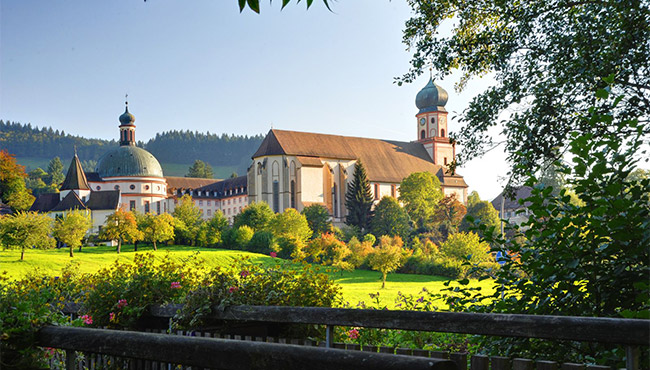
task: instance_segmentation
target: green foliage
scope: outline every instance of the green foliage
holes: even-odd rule
[[[310,240],[306,249],[305,252],[308,261],[324,265],[336,267],[340,270],[344,270],[349,271],[353,270],[354,266],[348,259],[352,252],[345,243],[337,239],[335,235],[330,233],[322,234],[317,238]]]
[[[287,208],[281,213],[276,214],[269,224],[269,230],[273,233],[276,238],[284,237],[285,238],[291,238],[301,243],[303,243],[312,236],[313,232],[309,227],[306,217],[293,208]]]
[[[402,249],[403,241],[398,237],[381,236],[378,247],[368,256],[368,262],[372,269],[382,273],[382,289],[385,288],[387,274],[396,270],[402,265],[406,256]]]
[[[247,6],[251,10],[259,14],[260,12],[260,4],[259,0],[238,0],[239,4],[240,12],[244,10]],[[292,0],[282,0],[282,9],[289,4]],[[306,0],[306,6],[308,10],[313,3],[313,0]],[[327,9],[331,11],[329,3],[329,0],[322,0]],[[296,0],[296,3],[300,3],[302,0]]]
[[[464,218],[461,224],[461,230],[466,231],[476,229],[480,237],[484,235],[484,231],[491,232],[498,229],[500,224],[500,220],[498,212],[490,202],[481,200],[480,199],[470,206],[468,204],[467,217]],[[478,229],[475,225],[480,224],[484,225],[483,229]]]
[[[183,302],[183,309],[176,317],[178,326],[195,328],[205,324],[205,317],[215,309],[221,309],[229,305],[252,305],[330,307],[337,301],[341,289],[316,268],[305,263],[297,270],[282,264],[271,266],[254,265],[243,261],[236,261],[227,268],[220,268],[210,271],[199,285],[186,296]]]
[[[141,225],[140,230],[143,234],[143,240],[148,241],[153,243],[154,250],[157,250],[157,243],[174,239],[174,220],[173,216],[167,213],[163,213],[159,215],[152,213],[148,213],[144,215],[143,225]]]
[[[133,212],[128,212],[120,208],[114,213],[107,217],[105,224],[100,233],[100,237],[106,240],[117,240],[118,242],[117,251],[118,255],[121,251],[122,242],[134,242],[143,239],[143,233],[138,228],[136,217]]]
[[[202,223],[201,211],[195,204],[191,196],[185,193],[180,199],[173,212],[174,222],[174,230],[177,243],[194,245]]]
[[[418,230],[422,231],[431,228],[434,214],[435,214],[437,204],[443,197],[442,191],[439,179],[431,173],[425,172],[418,172],[410,175],[401,182],[399,190],[400,194],[398,198],[415,224]]]
[[[15,158],[5,150],[0,150],[0,193],[1,201],[9,206],[14,210],[28,210],[34,201],[34,198],[24,184],[26,175],[24,171],[24,167],[17,164]]]
[[[266,202],[260,202],[256,203],[252,203],[245,207],[242,211],[234,217],[233,227],[238,227],[244,225],[251,227],[255,232],[262,230],[268,229],[270,222],[275,217],[274,213]]]
[[[66,212],[63,216],[56,219],[53,231],[53,236],[60,242],[68,245],[70,252],[70,257],[73,257],[73,248],[77,247],[81,247],[83,239],[92,225],[92,221],[88,211],[74,210]]]
[[[248,251],[255,252],[269,255],[268,254],[272,252],[277,252],[278,249],[277,244],[273,235],[270,231],[262,230],[255,232],[247,247]]]
[[[234,232],[234,240],[235,244],[238,249],[243,249],[252,239],[254,235],[254,232],[252,228],[246,225],[243,225],[237,228],[233,228]]]
[[[384,196],[375,207],[375,214],[371,222],[371,231],[374,235],[381,236],[385,235],[392,236],[399,236],[404,239],[407,238],[410,232],[409,217],[405,210],[401,207],[395,198],[387,196]]]
[[[457,70],[463,73],[458,89],[463,89],[471,78],[492,74],[496,84],[475,97],[459,118],[463,128],[456,139],[466,148],[460,155],[461,163],[478,156],[495,146],[493,132],[505,136],[509,162],[514,164],[512,176],[526,180],[528,171],[535,171],[563,150],[572,139],[570,133],[612,137],[622,141],[636,133],[636,128],[614,126],[607,122],[595,122],[585,125],[580,116],[591,107],[597,107],[599,112],[608,111],[622,119],[650,116],[650,76],[647,72],[650,52],[650,3],[642,0],[619,1],[615,0],[576,2],[561,0],[532,0],[527,2],[483,0],[468,2],[461,0],[408,0],[414,15],[406,23],[403,40],[413,49],[412,68],[400,81],[412,81],[429,65],[433,65],[435,78],[440,79]],[[615,104],[613,100],[598,99],[606,87],[625,98]],[[612,73],[611,83],[602,78]],[[450,34],[446,31],[453,21]]]
[[[46,184],[48,174],[40,168],[36,168],[28,173],[28,176],[25,180],[25,184],[27,189],[31,190],[33,195],[36,197],[44,193],[51,193],[58,192],[58,184],[53,186]]]
[[[304,215],[307,220],[309,227],[313,232],[311,238],[315,238],[324,233],[328,233],[333,231],[333,227],[328,210],[320,204],[313,204],[304,208],[301,213]]]
[[[354,236],[347,244],[351,252],[350,256],[348,257],[348,261],[353,267],[357,268],[362,266],[366,264],[368,255],[374,251],[373,246],[374,242],[363,240],[365,241],[361,242]]]
[[[490,246],[487,242],[482,242],[477,234],[472,232],[460,232],[450,235],[448,238],[441,246],[440,251],[444,256],[461,261],[467,260],[471,263],[490,262],[495,260],[490,253]]]
[[[460,303],[471,301],[492,300],[487,306],[476,306],[471,309],[483,311],[554,315],[647,318],[650,307],[650,249],[650,179],[632,182],[627,179],[637,163],[643,136],[648,124],[633,120],[618,120],[610,114],[591,109],[587,115],[582,117],[582,124],[596,127],[604,122],[618,129],[633,130],[637,133],[623,142],[614,136],[585,134],[578,130],[569,135],[573,166],[562,169],[570,187],[574,190],[583,204],[575,204],[565,189],[556,197],[551,188],[537,185],[537,178],[531,177],[526,185],[534,187],[530,197],[526,199],[531,216],[521,226],[507,225],[505,229],[520,237],[508,238],[487,234],[486,239],[493,244],[493,250],[503,253],[505,265],[496,272],[496,291],[494,295],[473,294],[467,299],[456,297]],[[541,343],[511,339],[493,340],[484,347],[515,355],[543,354],[559,361],[593,361],[618,367],[622,366],[620,353],[604,347],[584,344],[567,345],[550,343]],[[607,98],[607,91],[601,91],[600,96]]]
[[[303,250],[305,245],[303,242],[289,237],[281,237],[276,239],[277,241],[278,250],[277,257],[284,259],[302,260],[306,256]]]
[[[207,221],[202,223],[197,238],[197,244],[200,246],[213,246],[222,245],[224,242],[224,235],[229,229],[228,221],[222,213],[223,212],[215,212],[212,218]]]
[[[346,220],[346,224],[358,227],[362,232],[366,232],[370,226],[370,222],[373,216],[372,207],[374,200],[370,187],[365,168],[360,160],[357,160],[354,171],[352,181],[348,183],[346,195],[346,205],[347,211]]]
[[[212,167],[208,164],[200,160],[196,160],[193,164],[188,170],[188,172],[185,177],[200,178],[206,178],[210,179],[213,178],[213,171]]]
[[[48,216],[34,212],[24,212],[20,211],[11,215],[6,215],[0,218],[0,238],[4,249],[21,249],[21,260],[24,260],[24,249],[32,247],[42,249],[50,248],[54,247],[54,241],[50,236],[52,220]]]
[[[48,185],[52,186],[57,189],[58,189],[61,184],[64,180],[65,176],[63,172],[64,167],[59,157],[55,157],[48,163],[47,170],[47,181]]]

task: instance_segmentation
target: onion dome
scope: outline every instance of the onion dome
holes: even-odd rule
[[[433,79],[430,79],[426,86],[416,95],[416,105],[419,110],[418,114],[427,112],[440,111],[445,111],[444,107],[448,100],[448,93],[444,89],[433,82]]]
[[[162,167],[156,158],[149,152],[141,148],[134,146],[121,146],[118,148],[108,152],[102,156],[99,160],[95,171],[103,178],[110,177],[163,177]]]
[[[125,111],[121,116],[120,114],[119,120],[121,125],[134,125],[135,119],[135,118],[128,110],[128,102],[127,105],[125,109]]]

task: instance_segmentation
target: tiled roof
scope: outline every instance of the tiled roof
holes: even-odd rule
[[[54,208],[60,201],[60,193],[46,193],[38,196],[32,205],[29,211],[43,212],[48,212]]]
[[[72,160],[67,173],[64,181],[61,186],[60,190],[76,190],[74,189],[88,190],[90,189],[80,162],[76,154],[75,154]]]
[[[197,189],[201,187],[216,183],[221,180],[217,179],[193,178],[188,177],[184,177],[166,176],[167,185],[168,189]]]
[[[90,196],[85,206],[92,210],[115,210],[118,208],[120,197],[120,190],[107,190],[105,191],[94,191],[90,193]]]
[[[532,188],[526,186],[522,186],[515,189],[515,193],[514,198],[510,198],[506,197],[504,204],[504,209],[518,209],[523,208],[527,205],[522,205],[518,203],[518,199],[524,199],[530,197]],[[501,203],[503,196],[503,192],[491,202],[495,209],[500,211],[501,207]]]
[[[291,155],[303,157],[341,159],[354,160],[359,158],[365,166],[369,180],[375,182],[388,182],[397,183],[412,173],[417,172],[429,172],[433,174],[438,174],[442,167],[433,163],[422,143],[412,142],[405,142],[322,134],[271,129],[252,158],[271,155]],[[455,185],[448,186],[462,186],[457,180]]]
[[[86,175],[87,181],[94,182],[100,182],[104,181],[102,179],[97,172],[87,172]]]
[[[247,189],[247,176],[237,176],[239,177],[226,179],[200,188],[194,189],[202,192],[217,192],[217,197],[221,198],[226,196],[225,192],[226,192],[232,189]],[[244,192],[233,194],[234,195],[243,195],[247,193],[245,190]]]
[[[70,191],[54,208],[50,210],[51,212],[71,210],[72,209],[87,209],[87,208],[82,201],[74,191]]]

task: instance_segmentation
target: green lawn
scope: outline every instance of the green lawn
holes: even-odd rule
[[[65,266],[72,262],[77,264],[80,272],[89,273],[98,271],[101,267],[111,264],[117,259],[124,261],[132,261],[135,253],[132,245],[124,245],[119,256],[115,251],[115,247],[84,247],[81,253],[75,250],[74,257],[70,259],[68,249],[36,250],[26,250],[24,261],[20,261],[20,250],[6,250],[0,251],[0,272],[6,271],[11,278],[18,278],[35,271],[52,276],[58,275]],[[358,270],[351,272],[339,272],[326,268],[329,274],[342,288],[343,298],[350,306],[355,307],[361,300],[370,305],[373,301],[368,294],[379,293],[381,304],[392,308],[398,293],[418,295],[424,287],[433,292],[443,288],[447,278],[436,276],[405,274],[389,274],[385,289],[381,289],[381,273],[374,271]],[[218,249],[181,246],[163,246],[155,253],[163,257],[168,251],[174,260],[185,260],[197,251],[207,267],[214,267],[227,264],[233,260],[247,255],[253,263],[272,263],[277,261],[268,256],[247,252]],[[491,285],[491,281],[485,280],[481,282],[471,281],[472,286],[480,286],[487,290]],[[152,252],[152,246],[140,245],[138,253]]]

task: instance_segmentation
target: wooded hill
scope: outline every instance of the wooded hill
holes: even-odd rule
[[[226,166],[237,167],[238,172],[245,173],[251,157],[263,139],[263,135],[248,136],[244,135],[203,133],[189,130],[181,131],[174,130],[157,134],[155,138],[150,139],[146,142],[138,141],[137,145],[149,151],[162,163],[192,164],[195,160],[199,159],[214,166]],[[0,120],[0,149],[4,149],[18,157],[41,157],[49,160],[58,155],[65,163],[70,158],[76,145],[79,158],[85,161],[96,161],[105,153],[118,145],[117,140],[89,139],[68,134],[63,131],[55,130],[50,127],[38,128],[28,124]]]

